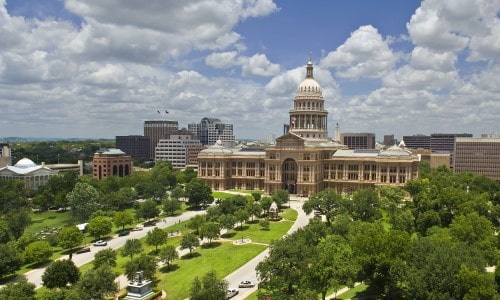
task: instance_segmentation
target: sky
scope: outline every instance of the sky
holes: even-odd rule
[[[282,134],[298,84],[305,78],[305,66],[310,55],[314,65],[314,77],[321,86],[328,115],[329,136],[333,137],[335,124],[339,124],[341,132],[374,132],[378,141],[383,140],[383,135],[392,134],[399,139],[404,135],[442,133],[500,134],[500,0],[404,0],[310,0],[306,1],[272,0],[147,0],[0,0],[0,137],[113,138],[117,135],[143,134],[144,120],[175,120],[183,128],[208,116],[234,125],[236,139],[264,139]]]

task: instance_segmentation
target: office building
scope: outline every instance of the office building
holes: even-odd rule
[[[222,123],[221,120],[214,118],[209,118],[205,117],[198,123],[194,123],[188,124],[188,130],[193,133],[194,137],[199,139],[202,145],[214,145],[217,141],[221,141],[225,147],[233,147],[235,144],[235,139],[233,131],[233,124],[228,124]]]
[[[416,134],[418,135],[407,136],[403,136],[403,141],[407,148],[412,149],[431,149],[430,136],[425,135],[421,134]]]
[[[155,150],[155,161],[161,160],[165,160],[169,161],[174,169],[185,169],[189,164],[193,164],[198,161],[192,157],[197,157],[198,153],[201,151],[202,147],[200,140],[196,139],[192,133],[184,127],[183,129],[172,132],[164,139],[160,139]]]
[[[171,132],[179,129],[177,121],[159,120],[150,120],[144,122],[144,136],[149,137],[149,153],[150,159],[154,159],[155,149],[160,139],[163,139]]]
[[[126,136],[116,136],[116,147],[132,157],[134,159],[140,160],[142,161],[149,160],[151,156],[150,153],[150,139],[148,136],[132,135]]]
[[[132,172],[132,161],[131,156],[127,154],[119,149],[103,149],[96,152],[93,157],[93,178],[100,180],[110,176],[117,176],[122,177],[130,175]]]
[[[349,149],[375,149],[375,134],[371,133],[342,133],[340,136],[340,142],[347,146],[348,146]]]
[[[384,135],[383,145],[384,144],[386,146],[391,146],[397,143],[397,141],[394,137],[394,134],[390,135]]]
[[[289,121],[283,135],[277,138],[275,144],[262,149],[236,148],[225,147],[221,142],[202,150],[198,156],[198,177],[214,190],[235,189],[263,189],[267,195],[275,191],[285,189],[291,194],[307,196],[328,188],[334,189],[340,193],[351,193],[358,189],[382,185],[403,186],[407,181],[418,177],[419,157],[402,146],[395,145],[385,150],[374,150],[369,149],[349,150],[347,146],[328,138],[327,123],[328,112],[324,108],[324,101],[321,88],[314,78],[312,62],[309,60],[306,67],[306,77],[297,88],[292,108],[289,112]]]
[[[453,171],[457,173],[464,172],[470,172],[475,174],[484,175],[496,181],[500,181],[500,138],[482,138],[462,137],[458,137],[455,139],[454,152],[454,160]]]

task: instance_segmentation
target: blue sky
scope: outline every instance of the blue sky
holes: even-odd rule
[[[84,137],[111,138],[117,135],[141,134],[144,120],[167,118],[178,121],[182,128],[205,117],[213,117],[234,125],[236,138],[266,139],[272,134],[279,135],[291,109],[296,86],[304,79],[306,58],[311,54],[315,67],[315,78],[322,87],[326,107],[329,111],[329,130],[332,137],[334,124],[339,122],[342,132],[374,132],[381,141],[384,134],[402,135],[439,133],[500,133],[500,95],[500,20],[500,0],[411,1],[315,0],[308,1],[236,0],[230,1],[102,0],[0,0],[0,136],[43,137]],[[157,111],[169,110],[169,115],[159,115]]]

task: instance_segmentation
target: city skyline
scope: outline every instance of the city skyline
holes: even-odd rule
[[[297,86],[305,76],[305,65],[309,56],[313,60],[315,78],[322,87],[328,118],[329,137],[333,137],[335,124],[340,123],[341,132],[373,132],[381,140],[384,134],[394,134],[398,140],[404,135],[441,133],[470,133],[474,135],[499,133],[500,93],[496,80],[500,75],[500,21],[500,2],[491,0],[442,2],[435,0],[413,1],[312,1],[306,2],[260,0],[222,1],[120,1],[38,0],[0,1],[0,137],[110,138],[122,135],[142,134],[142,125],[145,120],[165,119],[178,121],[181,128],[206,117],[219,119],[234,126],[235,136],[240,139],[266,139],[273,134],[279,137],[288,118]]]

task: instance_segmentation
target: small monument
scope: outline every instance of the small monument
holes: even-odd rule
[[[279,218],[279,209],[276,203],[277,202],[273,202],[270,207],[269,210],[269,218],[272,220],[278,220]]]
[[[128,291],[127,296],[124,298],[127,300],[143,300],[150,296],[154,293],[151,288],[152,281],[144,278],[142,271],[137,271],[133,280],[129,281],[127,289]]]

